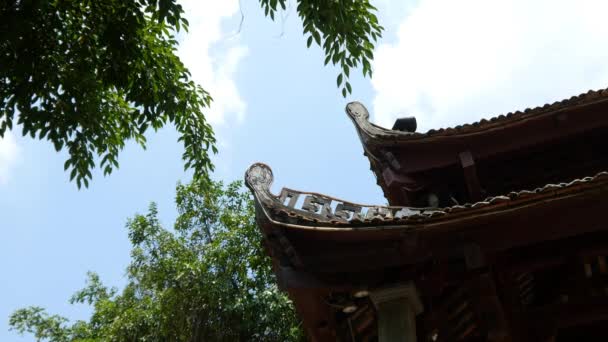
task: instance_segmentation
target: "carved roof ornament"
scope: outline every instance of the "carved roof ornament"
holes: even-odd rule
[[[592,177],[587,177],[566,183],[548,184],[540,188],[509,193],[505,195],[490,197],[476,203],[440,208],[428,208],[362,205],[320,194],[283,188],[278,196],[270,192],[273,176],[272,170],[265,163],[255,163],[245,173],[246,184],[252,191],[256,201],[268,220],[276,224],[297,228],[324,229],[385,229],[389,226],[400,228],[422,228],[447,221],[465,219],[479,215],[513,209],[518,206],[525,206],[533,202],[549,201],[597,190],[601,187],[608,188],[608,172],[601,172]]]
[[[270,187],[274,181],[274,177],[271,168],[267,165],[263,163],[255,163],[249,167],[245,174],[245,180],[246,184],[252,191],[257,199],[267,205],[272,205],[275,198],[270,191]]]
[[[364,144],[368,143],[373,144],[375,139],[383,137],[404,137],[414,135],[419,133],[396,130],[390,130],[374,124],[369,121],[370,115],[368,109],[361,103],[356,101],[347,104],[346,108],[346,112],[355,125],[361,139]]]
[[[357,204],[321,194],[294,190],[287,188],[283,188],[278,196],[272,194],[270,190],[273,180],[273,173],[268,165],[261,163],[255,163],[247,171],[245,175],[246,184],[252,191],[256,199],[270,218],[282,217],[284,221],[295,221],[302,219],[319,223],[336,224],[336,225],[360,222],[389,220],[407,218],[420,218],[441,211],[434,208],[421,208],[378,206]]]
[[[268,191],[270,186],[273,181],[273,174],[271,169],[266,164],[260,163],[255,163],[247,170],[246,175],[246,181],[249,186],[254,189],[260,191]]]

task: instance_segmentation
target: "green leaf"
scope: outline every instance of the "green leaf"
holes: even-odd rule
[[[343,79],[343,74],[339,74],[337,78],[337,85],[339,88],[342,83]]]
[[[320,46],[321,44],[321,40],[319,32],[315,30],[316,31],[312,31],[314,32],[312,33],[315,40],[316,44]]]
[[[75,168],[73,168],[70,174],[70,181],[71,181],[76,177],[77,173],[77,169]]]
[[[318,2],[298,1],[297,10],[303,23],[304,33],[312,33],[315,41],[320,45],[322,36],[324,40],[322,47],[325,53],[324,65],[327,65],[331,60],[334,65],[340,63],[343,75],[350,76],[350,69],[363,65],[362,71],[364,76],[371,77],[372,71],[369,62],[373,57],[374,44],[381,35],[384,29],[379,23],[376,15],[377,9],[366,0],[364,1],[322,1]],[[344,86],[344,92],[352,93],[352,85],[350,91]]]

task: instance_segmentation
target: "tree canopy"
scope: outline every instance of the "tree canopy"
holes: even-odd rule
[[[38,306],[16,310],[8,320],[12,329],[20,333],[30,333],[39,341],[204,341],[296,341],[304,338],[290,301],[276,286],[269,259],[261,248],[262,237],[255,224],[253,203],[248,192],[243,192],[239,181],[225,186],[221,183],[202,184],[195,182],[186,185],[178,185],[176,199],[178,214],[173,231],[163,228],[159,222],[157,208],[152,203],[146,215],[137,215],[127,222],[129,238],[132,244],[131,261],[127,269],[128,282],[122,291],[104,286],[97,274],[89,273],[86,286],[71,298],[70,303],[85,303],[92,306],[93,312],[89,320],[72,322],[59,315],[51,315]]]
[[[100,167],[107,176],[117,167],[119,153],[130,138],[145,147],[145,134],[151,128],[156,130],[169,123],[174,125],[180,134],[179,140],[183,143],[185,168],[192,168],[196,178],[205,177],[214,168],[209,155],[217,151],[212,128],[205,119],[204,110],[211,105],[212,97],[201,86],[194,83],[188,70],[176,55],[178,43],[174,36],[189,26],[183,10],[176,0],[9,0],[0,2],[0,136],[20,125],[23,135],[49,140],[57,151],[66,150],[69,155],[64,166],[78,186],[88,186],[94,168]],[[331,62],[342,69],[336,80],[344,96],[353,91],[348,79],[351,69],[362,65],[363,75],[372,76],[370,62],[374,45],[382,30],[374,13],[375,9],[367,0],[326,1],[322,0],[297,0],[297,10],[302,20],[308,46],[314,42],[323,48],[326,56],[325,64]],[[286,10],[286,0],[259,0],[266,15],[274,19],[276,11]]]

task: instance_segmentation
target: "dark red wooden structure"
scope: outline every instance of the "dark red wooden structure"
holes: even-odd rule
[[[373,171],[390,207],[361,205],[319,194],[283,189],[278,196],[271,193],[272,172],[265,164],[253,164],[247,172],[245,181],[255,196],[258,222],[280,286],[293,300],[310,339],[318,341],[608,341],[608,224],[608,132],[608,90],[590,92],[556,103],[452,128],[416,133],[412,119],[396,124],[394,131],[370,124],[368,111],[359,103],[350,103],[345,110],[354,123]],[[408,307],[408,311],[399,312],[399,305]]]

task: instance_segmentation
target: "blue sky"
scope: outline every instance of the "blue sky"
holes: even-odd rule
[[[352,99],[364,102],[372,113],[372,120],[389,128],[396,116],[416,115],[420,130],[449,126],[566,98],[584,91],[608,87],[608,25],[603,17],[607,5],[600,1],[514,1],[506,2],[474,0],[423,0],[406,3],[396,0],[375,0],[386,34],[376,51],[374,80],[353,77],[353,94],[344,100],[335,86],[336,69],[322,66],[323,54],[317,47],[308,49],[293,5],[274,23],[264,18],[255,1],[242,1],[245,20],[239,32],[240,10],[238,1],[184,1],[191,26],[190,34],[181,37],[180,54],[196,80],[216,98],[209,115],[218,136],[220,152],[215,158],[217,180],[241,179],[245,170],[254,161],[269,163],[275,174],[275,193],[283,186],[324,193],[357,202],[377,204],[385,203],[364,156],[353,126],[344,113],[344,105]],[[38,305],[74,319],[85,318],[90,311],[86,306],[73,306],[66,303],[73,292],[83,286],[87,270],[98,272],[107,285],[122,286],[130,248],[124,226],[128,217],[144,212],[151,201],[157,201],[164,225],[171,226],[176,214],[173,202],[176,182],[190,179],[182,169],[181,147],[171,126],[149,136],[147,151],[129,143],[120,157],[120,168],[107,178],[97,172],[89,189],[79,191],[62,169],[66,153],[56,153],[50,144],[20,137],[19,130],[0,141],[0,266],[3,276],[0,285],[0,341],[32,341],[8,331],[8,315],[21,306]]]

